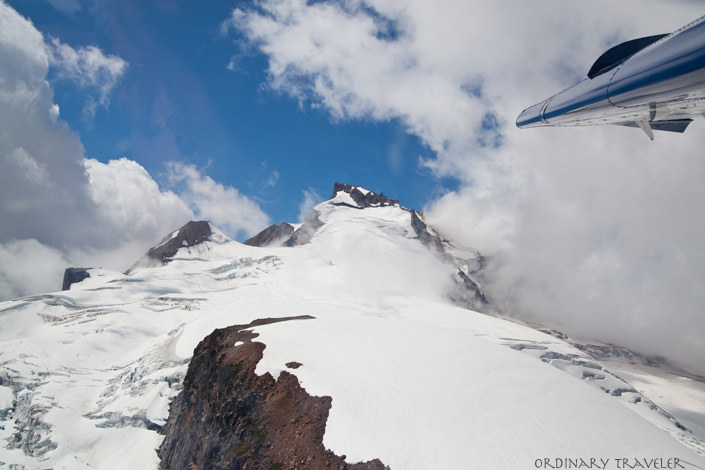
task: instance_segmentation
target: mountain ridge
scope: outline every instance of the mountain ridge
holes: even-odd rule
[[[286,222],[282,222],[278,225],[271,225],[244,242],[245,245],[261,248],[281,246],[290,248],[311,243],[314,236],[326,223],[326,217],[336,210],[354,209],[361,211],[383,209],[397,211],[408,219],[408,235],[414,237],[432,253],[444,262],[455,266],[456,270],[452,275],[453,286],[449,289],[448,298],[458,305],[475,310],[488,311],[491,307],[478,280],[483,266],[483,258],[477,250],[466,250],[461,256],[451,242],[443,238],[423,219],[423,215],[416,210],[403,207],[398,200],[388,199],[383,193],[379,194],[359,186],[336,182],[330,198],[311,209],[302,224],[297,228]],[[158,244],[153,247],[127,271],[128,274],[140,267],[165,265],[178,257],[192,256],[196,253],[200,256],[206,256],[210,249],[208,242],[219,244],[232,242],[209,221],[191,221],[171,232]]]

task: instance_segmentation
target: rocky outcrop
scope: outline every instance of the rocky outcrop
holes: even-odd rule
[[[363,463],[351,464],[324,447],[322,442],[332,397],[312,397],[301,387],[295,375],[282,371],[276,380],[269,374],[258,376],[254,371],[263,354],[265,344],[253,341],[257,336],[252,327],[274,322],[312,319],[308,316],[286,318],[257,320],[247,325],[238,325],[216,330],[196,347],[185,378],[182,392],[172,402],[168,420],[164,428],[165,438],[158,451],[163,469],[313,469],[380,470],[387,468],[378,460]],[[303,365],[292,361],[288,367],[295,368]]]
[[[173,232],[163,239],[159,244],[152,248],[147,253],[147,257],[166,263],[175,256],[179,249],[183,247],[190,247],[202,243],[210,238],[212,231],[209,221],[190,221],[175,232]]]
[[[444,242],[439,235],[432,231],[415,210],[409,210],[411,217],[411,225],[419,240],[425,245],[435,250],[441,255],[445,252]]]
[[[82,281],[85,279],[90,277],[90,273],[89,273],[87,268],[69,267],[65,269],[62,286],[63,291],[69,290],[71,285]]]
[[[246,245],[262,247],[271,245],[273,243],[287,240],[294,232],[294,227],[286,222],[283,222],[279,225],[272,224],[268,227],[253,237],[243,242]]]
[[[456,273],[454,280],[455,288],[450,290],[448,294],[449,300],[459,306],[478,311],[484,311],[488,307],[489,303],[480,286],[467,274],[462,270],[459,269]]]

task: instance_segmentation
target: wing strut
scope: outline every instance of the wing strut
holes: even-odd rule
[[[654,134],[652,129],[649,123],[649,121],[648,121],[644,119],[636,121],[636,123],[646,134],[653,142],[654,139]]]

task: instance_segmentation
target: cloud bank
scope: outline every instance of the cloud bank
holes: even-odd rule
[[[86,158],[79,138],[60,117],[47,76],[51,72],[58,78],[71,80],[86,94],[88,102],[108,107],[110,94],[127,70],[127,63],[115,55],[106,55],[95,46],[74,49],[56,39],[47,40],[32,24],[4,3],[0,2],[0,170],[0,300],[60,289],[63,269],[69,265],[100,266],[111,269],[124,270],[167,233],[195,217],[209,218],[234,237],[239,233],[252,234],[267,225],[267,218],[258,205],[233,188],[221,185],[195,168],[173,162],[169,167],[170,177],[177,174],[178,186],[162,188],[140,164],[125,158],[103,162]],[[95,106],[89,107],[89,113],[95,112]]]
[[[450,238],[479,249],[488,256],[487,291],[505,313],[564,330],[573,335],[613,342],[651,354],[662,355],[703,373],[705,341],[698,332],[705,331],[705,219],[698,215],[705,205],[705,160],[701,157],[705,139],[701,122],[694,123],[685,135],[658,134],[655,143],[628,127],[516,130],[513,122],[521,110],[582,79],[595,57],[620,41],[674,30],[703,14],[694,2],[639,1],[574,3],[551,0],[528,2],[517,0],[484,1],[364,0],[310,2],[303,0],[262,0],[253,8],[236,8],[222,28],[240,36],[268,58],[268,86],[329,114],[333,120],[397,120],[435,152],[435,157],[421,162],[438,176],[453,176],[461,182],[460,188],[428,203],[427,218]]]

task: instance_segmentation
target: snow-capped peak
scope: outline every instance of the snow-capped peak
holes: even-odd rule
[[[364,188],[343,183],[335,183],[332,197],[312,208],[301,226],[292,233],[283,229],[293,230],[292,226],[283,223],[279,226],[272,225],[244,243],[260,247],[269,246],[280,246],[295,247],[313,243],[317,252],[333,261],[337,259],[350,266],[355,266],[355,272],[375,273],[379,279],[384,278],[386,287],[392,290],[395,283],[408,284],[407,270],[429,272],[434,269],[441,270],[420,284],[451,281],[444,294],[455,303],[473,309],[487,310],[487,301],[476,277],[482,266],[482,259],[479,252],[467,250],[462,252],[456,249],[425,222],[422,213],[403,207],[400,202]],[[394,263],[381,263],[382,258],[391,259],[397,251],[399,255]],[[373,254],[381,245],[388,247],[377,255]],[[420,257],[409,256],[410,252],[419,253]]]

